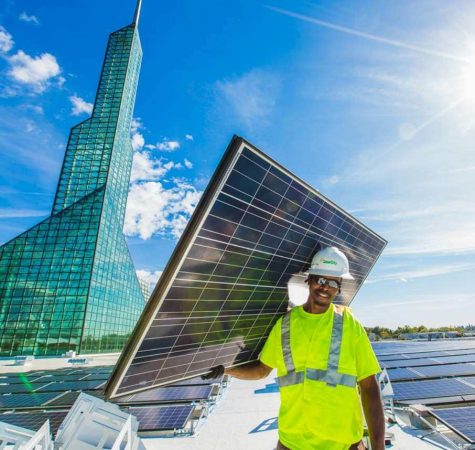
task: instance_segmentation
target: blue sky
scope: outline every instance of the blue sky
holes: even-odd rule
[[[279,0],[201,1],[144,0],[140,29],[144,54],[132,135],[136,150],[125,229],[137,270],[152,281],[164,267],[189,216],[233,133],[243,136],[389,240],[385,252],[351,306],[366,325],[396,326],[405,324],[446,325],[475,323],[475,148],[475,4],[467,1],[335,1]],[[132,21],[134,1],[46,0],[3,0],[0,9],[0,242],[5,242],[49,215],[70,127],[86,118],[93,102],[108,34]]]

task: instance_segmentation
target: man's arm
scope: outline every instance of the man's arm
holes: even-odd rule
[[[246,380],[256,380],[264,378],[268,376],[273,369],[258,360],[246,364],[230,368],[225,369],[225,373],[239,379]]]
[[[362,404],[366,420],[368,427],[372,450],[383,450],[385,447],[385,420],[379,384],[374,375],[373,375],[360,381],[359,382]]]

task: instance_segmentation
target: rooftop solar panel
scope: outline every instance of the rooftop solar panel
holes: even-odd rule
[[[475,354],[470,354],[466,355],[444,356],[433,358],[404,359],[389,361],[380,361],[381,366],[386,368],[407,367],[414,367],[434,365],[441,364],[460,363],[464,363],[475,362]]]
[[[72,406],[81,392],[79,391],[72,392],[65,392],[60,394],[56,393],[57,397],[52,401],[48,402],[47,406],[53,408],[59,408],[68,407]],[[99,398],[103,398],[101,391],[97,390],[93,391],[83,391],[87,394]]]
[[[121,404],[134,404],[158,402],[188,402],[196,400],[205,400],[209,399],[212,391],[212,385],[203,385],[201,386],[191,386],[169,387],[154,388],[146,391],[131,395],[117,398],[116,401]]]
[[[381,367],[389,369],[392,368],[402,368],[411,366],[412,367],[420,366],[425,365],[432,365],[440,363],[438,359],[430,358],[419,358],[417,359],[401,359],[390,361],[381,361],[380,363]]]
[[[473,354],[475,353],[475,349],[463,349],[459,350],[454,350],[434,351],[411,353],[406,353],[394,355],[386,355],[378,356],[378,360],[382,362],[404,359],[426,358],[430,357],[434,358],[447,356],[466,355]]]
[[[431,414],[447,425],[450,428],[460,435],[470,443],[475,443],[475,407],[471,406],[472,407],[449,408],[439,409],[431,411]]]
[[[149,432],[163,430],[177,430],[182,429],[186,426],[195,406],[187,405],[185,406],[161,407],[150,407],[128,408],[128,413],[133,415],[139,420],[139,432]]]
[[[35,392],[62,392],[70,390],[94,390],[99,389],[103,386],[104,382],[103,380],[94,380],[90,381],[84,380],[86,381],[64,382],[51,382],[48,384],[42,385],[42,387],[38,387]]]
[[[240,138],[234,137],[181,238],[118,363],[106,390],[107,396],[114,397],[206,373],[209,368],[220,364],[235,365],[256,359],[274,323],[288,309],[287,283],[291,276],[308,268],[316,249],[332,244],[342,249],[349,259],[355,282],[345,282],[336,303],[349,304],[384,248],[386,241],[264,154]]]
[[[4,395],[0,395],[0,409],[9,409],[30,408],[39,407],[50,401],[59,395],[56,393],[45,393],[41,394],[35,393],[30,394],[20,394]]]
[[[430,366],[425,366],[416,368],[423,376],[428,377],[458,376],[465,375],[475,375],[475,364],[460,363],[462,364],[453,364]]]
[[[50,423],[50,428],[53,434],[56,434],[59,427],[66,416],[68,412],[64,411],[65,412],[45,412],[23,413],[10,413],[0,414],[0,422],[4,422],[35,431],[39,430],[46,420],[49,419]]]
[[[448,339],[450,340],[414,341],[402,341],[396,342],[392,341],[388,342],[381,341],[372,343],[375,352],[378,357],[382,356],[399,355],[402,353],[423,352],[430,350],[431,351],[453,350],[470,349],[475,349],[475,339]]]
[[[402,382],[391,383],[394,391],[395,400],[405,400],[431,398],[457,396],[475,394],[475,385],[471,386],[454,378],[448,379],[422,380],[418,381]]]
[[[39,386],[43,386],[47,383],[32,384],[28,382],[22,384],[0,384],[0,394],[11,394],[30,393],[34,392]]]
[[[388,369],[387,372],[389,377],[392,382],[400,380],[421,378],[423,376],[422,375],[414,371],[409,368],[396,368],[394,369]]]

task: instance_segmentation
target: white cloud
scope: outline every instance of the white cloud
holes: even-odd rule
[[[192,162],[190,161],[186,158],[184,160],[184,164],[186,168],[191,169],[193,166]]]
[[[0,219],[20,218],[41,217],[47,216],[49,212],[47,211],[28,209],[0,208]]]
[[[185,137],[185,139],[189,141],[193,141],[194,139],[192,135],[190,134],[186,134]]]
[[[255,125],[255,121],[265,122],[273,110],[280,87],[280,81],[275,75],[262,70],[255,69],[247,73],[240,77],[216,82],[216,89],[218,93],[224,101],[227,108],[231,108],[232,112],[242,121],[247,125]]]
[[[438,276],[475,269],[475,264],[470,263],[450,264],[446,263],[442,265],[427,267],[418,267],[402,271],[391,271],[387,274],[371,277],[366,280],[367,285],[386,281],[395,281],[406,282],[411,279],[424,278]]]
[[[144,137],[141,133],[137,131],[138,132],[132,133],[131,139],[132,147],[134,151],[138,151],[142,149],[145,143]]]
[[[69,99],[72,103],[72,107],[71,114],[75,116],[80,116],[78,115],[85,114],[89,115],[92,113],[94,104],[85,101],[85,100],[80,97],[74,95],[69,97]]]
[[[180,148],[180,143],[177,141],[164,140],[161,142],[156,144],[155,148],[162,151],[171,152],[176,150]]]
[[[25,12],[22,12],[19,17],[19,20],[29,23],[39,24],[39,21],[37,17],[33,15],[29,15]]]
[[[141,119],[137,117],[132,119],[131,126],[131,141],[132,147],[134,151],[138,151],[142,150],[145,144],[145,140],[143,135],[140,130],[144,129],[143,123],[142,123]]]
[[[61,69],[55,57],[48,53],[44,53],[37,57],[33,57],[20,50],[16,54],[7,59],[10,65],[9,76],[16,82],[31,88],[33,92],[38,93],[45,91],[50,84],[51,80],[57,77],[57,81],[61,84],[64,82],[64,78],[60,77]]]
[[[134,153],[131,177],[131,183],[142,181],[157,181],[164,177],[166,173],[172,169],[181,167],[181,165],[172,161],[167,161],[161,158],[156,159],[152,156],[151,152],[144,151]]]
[[[0,26],[0,53],[7,53],[12,49],[14,45],[14,41],[12,36],[4,27]]]
[[[156,284],[158,281],[163,272],[164,271],[154,271],[152,272],[147,270],[139,269],[140,270],[136,270],[137,276],[141,279],[143,280],[151,286]]]
[[[155,181],[132,184],[129,193],[124,229],[125,234],[132,236],[138,236],[145,240],[155,234],[164,235],[170,235],[177,238],[181,235],[201,195],[193,186],[185,183],[180,183],[166,189],[161,182]]]

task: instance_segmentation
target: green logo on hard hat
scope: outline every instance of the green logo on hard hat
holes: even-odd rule
[[[323,259],[322,262],[323,264],[336,265],[337,265],[337,262],[333,260],[327,260]]]

